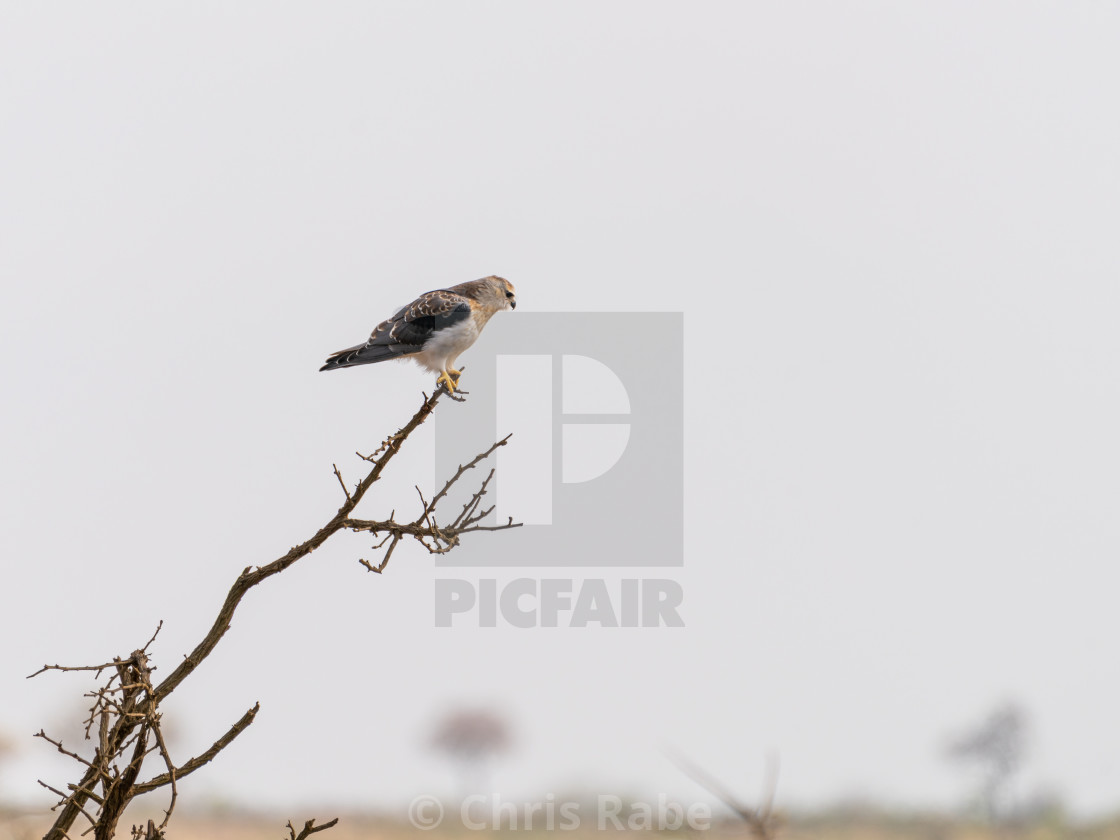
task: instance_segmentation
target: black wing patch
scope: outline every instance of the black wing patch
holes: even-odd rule
[[[470,317],[471,309],[469,299],[448,290],[437,290],[425,294],[376,327],[366,343],[333,353],[319,370],[328,370],[401,358],[419,352],[433,335]]]

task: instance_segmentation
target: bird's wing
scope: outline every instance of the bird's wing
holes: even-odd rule
[[[445,289],[425,293],[376,327],[367,342],[338,352],[329,357],[321,370],[378,362],[419,352],[430,336],[471,316],[471,304],[467,297]]]

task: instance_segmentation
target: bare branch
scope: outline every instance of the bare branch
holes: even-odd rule
[[[138,784],[134,787],[137,795],[143,794],[172,783],[177,779],[183,778],[211,761],[223,749],[227,746],[251,724],[259,710],[260,706],[259,701],[249,710],[220,738],[209,748],[198,757],[190,759],[180,767],[171,772],[159,775],[146,782]]]
[[[473,515],[481,502],[482,496],[486,494],[487,488],[495,473],[495,469],[492,468],[486,478],[482,483],[478,491],[464,504],[463,509],[452,525],[457,527],[463,524],[469,525],[484,518],[494,508],[488,508],[476,517]]]
[[[52,808],[52,811],[64,803],[70,804],[73,800],[72,797],[47,784],[41,780],[37,780],[40,785],[60,797],[60,803]],[[91,825],[97,825],[97,820],[87,812],[84,807],[78,805],[79,810],[91,823]]]
[[[155,640],[159,634],[161,630],[164,622],[160,620],[155,631],[152,636],[144,646],[139,650],[146,654],[148,649]]]
[[[772,840],[776,829],[773,813],[773,799],[776,791],[777,765],[776,757],[772,756],[768,758],[764,788],[764,802],[757,808],[750,808],[710,775],[693,763],[679,756],[673,759],[679,768],[694,781],[720,800],[748,825],[751,835],[762,840]]]
[[[96,769],[94,764],[77,754],[64,748],[61,741],[57,741],[46,735],[42,728],[39,732],[34,734],[33,737],[40,738],[55,746],[58,752],[71,758],[88,767]]]
[[[333,465],[334,473],[338,480],[347,501],[351,501],[351,495],[336,464]]]
[[[315,826],[315,820],[313,819],[306,821],[302,829],[297,835],[291,821],[286,824],[289,831],[289,840],[304,840],[312,834],[324,831],[334,826],[339,822],[337,817],[319,826]]]
[[[161,700],[171,693],[210,653],[228,630],[237,607],[248,590],[270,577],[281,572],[319,547],[342,528],[345,521],[396,454],[407,437],[431,415],[442,393],[438,391],[423,403],[411,420],[399,431],[388,439],[381,455],[374,460],[372,469],[358,485],[332,519],[308,540],[294,547],[278,559],[254,570],[250,567],[246,568],[233,584],[210,630],[204,638],[176,669],[155,688],[155,698]]]
[[[374,565],[364,559],[359,558],[359,563],[367,568],[369,571],[381,574],[387,565],[395,548],[402,538],[399,532],[388,535],[392,541],[381,563]],[[377,547],[384,544],[384,539]]]
[[[29,679],[36,677],[40,674],[50,670],[65,671],[92,671],[96,672],[95,676],[99,676],[102,671],[115,666],[116,662],[110,662],[99,665],[87,666],[72,666],[50,665],[45,665],[37,671],[27,677]]]
[[[395,521],[395,513],[387,520],[369,520],[349,518],[342,523],[342,527],[357,532],[365,531],[375,535],[386,534],[386,538],[374,546],[375,550],[389,542],[389,548],[379,564],[360,558],[358,562],[371,572],[382,573],[398,544],[404,536],[410,536],[420,543],[431,554],[445,554],[458,545],[461,534],[477,531],[495,531],[521,527],[521,523],[514,523],[511,517],[506,524],[490,525],[479,525],[493,510],[492,506],[480,510],[481,501],[495,473],[493,468],[465,504],[456,519],[448,526],[439,526],[434,515],[436,507],[458,480],[469,470],[491,455],[498,447],[506,445],[512,435],[507,435],[464,465],[460,465],[455,473],[433,497],[431,501],[426,500],[420,488],[416,488],[421,504],[421,513],[410,524]]]
[[[148,819],[146,826],[133,826],[131,832],[133,840],[163,840],[165,835],[162,827],[157,827],[153,820]]]
[[[176,781],[178,773],[170,756],[159,722],[159,715],[153,715],[152,730],[157,740],[159,751],[167,769],[170,780],[171,793],[168,807],[165,811],[165,816],[158,828],[159,831],[167,827],[178,797],[178,793]]]
[[[308,539],[266,565],[245,567],[233,582],[211,626],[191,652],[160,683],[153,683],[148,651],[162,629],[162,621],[146,644],[127,657],[89,666],[45,665],[31,677],[49,670],[93,672],[98,678],[109,672],[99,688],[84,695],[92,700],[85,723],[86,739],[95,738],[96,748],[90,761],[39,732],[39,736],[84,766],[83,776],[66,794],[41,782],[58,795],[61,812],[44,840],[64,840],[79,815],[87,817],[97,840],[111,838],[124,811],[135,797],[169,786],[170,797],[163,821],[158,826],[150,820],[146,828],[133,827],[135,837],[162,838],[178,800],[178,781],[211,761],[252,723],[260,707],[256,704],[204,753],[177,766],[172,758],[164,735],[159,705],[211,654],[232,625],[234,615],[248,591],[307,556],[341,530],[362,531],[385,536],[374,548],[388,547],[380,564],[360,561],[370,571],[382,573],[398,544],[406,537],[417,539],[432,553],[443,553],[458,545],[461,533],[519,527],[511,520],[503,525],[479,525],[494,508],[483,508],[481,502],[495,473],[492,469],[450,526],[439,526],[435,514],[436,506],[463,475],[508,441],[508,436],[460,467],[429,503],[420,492],[421,513],[412,523],[396,523],[394,510],[386,521],[353,519],[353,512],[412,433],[431,415],[442,395],[461,402],[465,392],[450,393],[443,386],[424,401],[411,419],[397,433],[388,436],[374,454],[358,456],[371,465],[363,479],[350,491],[336,463],[332,467],[346,500],[333,516]],[[146,758],[157,751],[166,770],[144,782],[137,781]],[[298,840],[336,825],[336,819],[317,827],[310,819],[297,835],[289,822],[290,835]],[[85,807],[92,801],[97,809]]]
[[[498,448],[506,445],[513,433],[496,442],[486,450],[478,455],[465,465],[460,465],[455,474],[448,480],[444,486],[433,498],[427,511],[431,511],[466,471],[472,469],[479,463],[487,458]],[[489,479],[482,484],[484,489]]]

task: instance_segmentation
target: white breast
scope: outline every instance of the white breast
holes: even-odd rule
[[[458,323],[438,331],[425,343],[421,352],[412,356],[416,361],[433,372],[441,372],[453,366],[457,357],[474,343],[478,338],[479,330],[474,318],[466,318]]]

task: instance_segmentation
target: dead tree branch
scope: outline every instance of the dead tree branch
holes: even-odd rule
[[[304,840],[312,834],[329,829],[338,823],[338,818],[335,818],[319,826],[315,826],[315,819],[308,820],[297,835],[291,821],[286,824],[289,831],[289,840]]]
[[[498,447],[507,445],[508,435],[464,465],[460,465],[455,473],[433,497],[430,502],[424,499],[423,493],[416,487],[421,503],[421,513],[410,523],[397,523],[393,515],[386,521],[348,519],[342,524],[345,528],[357,532],[368,532],[374,535],[385,534],[385,538],[373,547],[380,548],[388,542],[389,546],[380,563],[374,564],[364,559],[358,561],[371,572],[382,573],[397,545],[405,536],[412,537],[432,554],[444,554],[460,544],[460,535],[471,532],[503,530],[521,526],[510,518],[507,523],[492,525],[479,524],[493,511],[494,506],[480,509],[482,499],[495,473],[493,468],[463,507],[462,511],[448,525],[440,526],[434,516],[436,507],[460,478],[496,451]]]
[[[481,525],[493,508],[480,508],[493,474],[493,469],[458,516],[449,525],[439,526],[434,516],[436,505],[463,475],[508,441],[508,436],[461,467],[429,503],[422,499],[422,514],[411,523],[395,523],[395,511],[385,521],[352,519],[355,509],[409,437],[432,414],[439,399],[448,392],[443,388],[425,399],[411,420],[387,438],[373,455],[358,455],[371,466],[356,487],[349,490],[336,464],[332,466],[346,500],[330,520],[310,538],[264,566],[247,566],[232,584],[211,627],[194,649],[161,681],[153,681],[154,666],[149,663],[148,650],[158,634],[159,627],[147,644],[127,657],[89,666],[44,665],[30,677],[49,671],[83,671],[109,675],[101,686],[85,695],[93,700],[85,724],[85,739],[95,741],[93,759],[86,758],[41,731],[38,735],[84,768],[79,783],[68,785],[69,794],[39,782],[60,797],[53,810],[62,810],[44,840],[64,840],[80,814],[90,821],[95,840],[108,840],[114,835],[121,816],[134,798],[167,787],[169,799],[162,823],[132,828],[133,837],[162,838],[178,800],[178,781],[207,764],[252,724],[259,709],[258,702],[204,752],[178,765],[172,760],[161,725],[160,705],[213,651],[231,627],[234,614],[248,591],[307,556],[341,530],[362,531],[387,535],[377,546],[390,545],[379,565],[361,561],[370,570],[382,572],[398,542],[405,536],[414,537],[432,553],[443,553],[456,546],[462,533],[518,527],[511,521],[503,525]],[[145,781],[138,781],[146,757],[156,752],[165,771]],[[297,835],[289,821],[290,837],[300,840],[336,825],[336,819],[318,826],[310,819]],[[448,395],[460,402],[463,397]]]
[[[722,802],[745,822],[752,836],[761,840],[773,840],[778,829],[778,821],[773,811],[778,772],[778,764],[776,756],[769,756],[767,762],[761,804],[756,808],[751,808],[710,775],[693,763],[680,757],[673,758],[679,768],[694,781]]]

